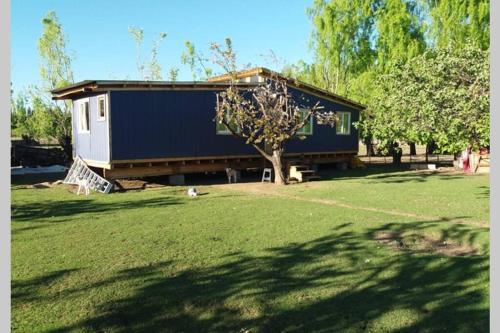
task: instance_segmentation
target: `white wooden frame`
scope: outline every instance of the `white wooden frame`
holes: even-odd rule
[[[347,130],[348,131],[344,132],[339,131],[339,129],[337,125],[335,126],[336,128],[336,134],[339,135],[350,135],[351,125],[351,112],[344,111],[342,112],[337,112],[337,114],[339,117],[339,123],[343,125],[343,120],[344,115],[347,115],[348,117],[348,125]]]
[[[90,100],[89,98],[85,98],[77,101],[76,106],[77,104],[77,113],[78,115],[77,120],[78,118],[77,126],[77,130],[79,134],[83,134],[90,133],[90,127],[91,121],[90,116],[91,118],[90,105]],[[82,117],[85,112],[85,103],[87,103],[88,107],[88,118],[87,129],[84,129],[82,125],[83,125],[83,117]],[[83,113],[82,110],[82,106],[83,108]]]
[[[101,95],[97,97],[97,121],[106,121],[107,113],[107,108],[108,110],[107,103],[108,105],[106,95]],[[105,115],[101,116],[100,109],[100,102],[102,99],[104,106],[104,114]]]
[[[313,130],[314,124],[313,117],[314,116],[310,115],[310,120],[309,118],[310,126],[310,131],[309,133],[303,132],[305,126],[299,130],[298,130],[296,134],[299,135],[312,136],[314,132]],[[299,113],[300,112],[307,112],[307,109],[300,109]]]
[[[227,126],[224,125],[225,129],[223,130],[219,130],[217,127],[219,123],[217,119],[216,122],[216,135],[232,135],[232,134],[227,127]],[[240,131],[239,125],[236,130],[237,133],[241,132]]]

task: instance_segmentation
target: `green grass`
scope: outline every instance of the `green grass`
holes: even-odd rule
[[[481,332],[489,330],[489,229],[483,222],[488,219],[488,176],[432,175],[386,171],[379,173],[349,171],[322,182],[289,186],[278,190],[280,196],[258,195],[212,186],[201,186],[202,196],[192,199],[185,196],[185,187],[170,187],[106,195],[76,196],[63,186],[46,189],[24,189],[13,179],[12,200],[12,327],[14,332],[245,332]],[[409,238],[428,235],[476,249],[477,255],[456,257],[442,255],[412,247]],[[406,235],[407,250],[398,250],[372,239],[377,231],[391,231]],[[349,207],[306,201],[320,198],[348,204]],[[414,213],[418,216],[391,215],[384,210]],[[298,196],[304,200],[291,199],[287,196]],[[376,208],[379,212],[358,208]]]

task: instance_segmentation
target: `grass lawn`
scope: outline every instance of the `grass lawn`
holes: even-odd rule
[[[324,181],[277,188],[272,185],[257,185],[253,191],[240,184],[230,186],[199,186],[203,196],[188,198],[183,187],[167,187],[106,195],[75,196],[64,185],[45,189],[24,188],[19,180],[12,181],[12,328],[14,332],[393,332],[485,332],[489,330],[489,179],[487,175],[443,175],[377,169],[373,171],[359,170],[333,173]]]

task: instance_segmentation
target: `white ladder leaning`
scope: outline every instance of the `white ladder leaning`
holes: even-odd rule
[[[113,184],[90,169],[82,159],[78,156],[76,156],[72,165],[68,172],[66,177],[63,182],[63,183],[67,184],[80,185],[82,180],[85,180],[89,188],[101,193],[109,193],[113,187]]]

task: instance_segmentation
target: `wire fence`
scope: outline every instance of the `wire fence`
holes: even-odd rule
[[[452,166],[454,162],[454,156],[451,154],[426,154],[426,146],[416,146],[416,155],[410,155],[410,145],[401,145],[402,152],[401,163],[406,164],[417,164],[426,163],[431,164]],[[374,145],[375,155],[371,155],[367,154],[367,150],[364,144],[360,143],[359,146],[358,158],[366,164],[393,164],[393,159],[392,155],[385,155],[378,153],[377,144]]]
[[[452,166],[454,161],[454,156],[452,155],[436,154],[428,155],[426,160],[425,154],[421,155],[411,155],[402,155],[401,159],[401,163],[406,164],[419,164],[424,163],[440,165],[447,165]],[[389,155],[387,156],[368,156],[358,155],[361,161],[362,161],[366,164],[393,164],[393,157]]]

